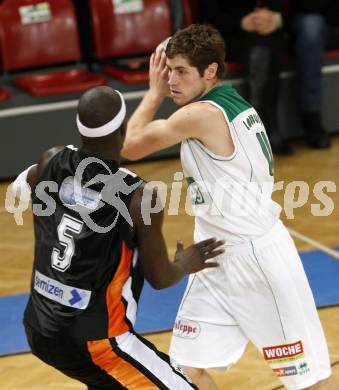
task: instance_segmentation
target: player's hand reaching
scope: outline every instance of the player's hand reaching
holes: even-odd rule
[[[190,246],[185,249],[183,243],[180,241],[177,242],[177,250],[175,254],[175,262],[183,268],[185,274],[195,273],[207,268],[219,267],[219,263],[215,262],[206,261],[211,259],[225,252],[222,246],[226,243],[222,240],[218,241],[214,238],[211,238],[206,240],[202,241]]]

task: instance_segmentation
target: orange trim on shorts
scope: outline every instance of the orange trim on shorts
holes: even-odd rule
[[[122,290],[124,285],[130,276],[130,270],[133,254],[133,250],[127,247],[126,243],[122,241],[122,252],[118,268],[106,291],[106,303],[108,311],[108,338],[116,337],[130,330],[129,325],[125,322],[126,309],[122,299]]]
[[[109,339],[102,339],[104,340],[91,341],[87,341],[87,347],[93,362],[125,387],[131,390],[147,390],[160,389],[156,385],[134,366],[130,363],[119,356],[113,351]]]

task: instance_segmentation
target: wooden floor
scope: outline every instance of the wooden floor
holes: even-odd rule
[[[312,151],[299,144],[295,156],[284,158],[276,158],[276,181],[284,180],[284,188],[294,180],[307,182],[310,190],[310,196],[308,202],[294,212],[295,219],[287,219],[283,211],[282,218],[287,226],[308,237],[319,242],[328,247],[339,246],[339,192],[327,193],[336,205],[330,216],[318,217],[312,215],[311,203],[319,203],[313,193],[314,185],[319,181],[332,181],[339,189],[339,138],[337,137],[331,150],[321,151]],[[25,213],[23,226],[16,226],[13,216],[3,210],[7,183],[2,183],[0,187],[0,250],[1,255],[0,296],[28,292],[33,252],[33,234],[30,210]],[[52,390],[85,389],[82,385],[65,377],[27,353],[25,354],[0,358],[0,390]],[[227,372],[211,372],[220,389],[253,390],[268,390],[279,388],[280,384],[253,347],[249,346],[240,362]],[[179,216],[166,216],[164,231],[170,254],[173,255],[176,240],[180,238],[187,244],[192,242],[193,219],[185,214],[183,204],[186,199],[182,195]],[[334,374],[339,382],[339,307],[320,309],[320,315],[328,341]],[[175,172],[181,171],[180,162],[174,159],[165,161],[131,165],[127,168],[134,170],[146,180],[159,180],[171,184]],[[161,350],[167,351],[170,337],[169,333],[148,336]],[[280,203],[290,207],[292,202],[279,190],[273,197]],[[300,250],[309,250],[315,247],[299,240],[295,240]]]

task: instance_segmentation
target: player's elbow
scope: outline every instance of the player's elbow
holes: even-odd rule
[[[127,148],[123,148],[121,152],[121,156],[126,159],[132,161],[136,161],[140,159],[140,157],[136,154],[131,151]]]
[[[164,288],[165,288],[164,283],[163,285],[160,281],[156,280],[152,281],[148,280],[148,281],[152,288],[156,290],[160,290]]]
[[[121,156],[129,160],[134,161],[141,159],[144,155],[141,148],[138,144],[137,142],[130,140],[132,141],[125,141],[123,147],[121,151]]]
[[[159,290],[170,287],[171,285],[171,284],[164,280],[163,280],[158,279],[158,280],[148,281],[154,290]]]
[[[146,275],[146,279],[153,289],[158,290],[160,290],[168,287],[171,286],[171,282],[170,284],[169,281],[162,272],[154,272],[154,273]]]

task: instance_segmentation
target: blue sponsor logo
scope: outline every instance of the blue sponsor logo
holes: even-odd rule
[[[54,285],[53,283],[50,279],[44,280],[40,279],[38,275],[36,273],[35,278],[35,286],[37,289],[45,291],[47,294],[61,298],[63,298],[64,292],[61,288]]]
[[[91,291],[62,284],[58,281],[48,277],[39,272],[40,271],[35,270],[34,283],[34,289],[40,294],[54,301],[66,306],[79,309],[86,309],[89,303],[91,296]]]
[[[71,290],[70,292],[72,296],[72,297],[69,301],[70,305],[74,306],[77,302],[78,304],[82,299],[82,297],[81,297],[76,289]]]
[[[61,200],[67,207],[72,206],[82,206],[92,210],[94,210],[98,207],[101,197],[100,193],[89,188],[84,187],[78,184],[78,189],[75,183],[74,177],[69,176],[65,178],[61,185],[60,189],[59,194]],[[75,192],[76,188],[79,192]]]

